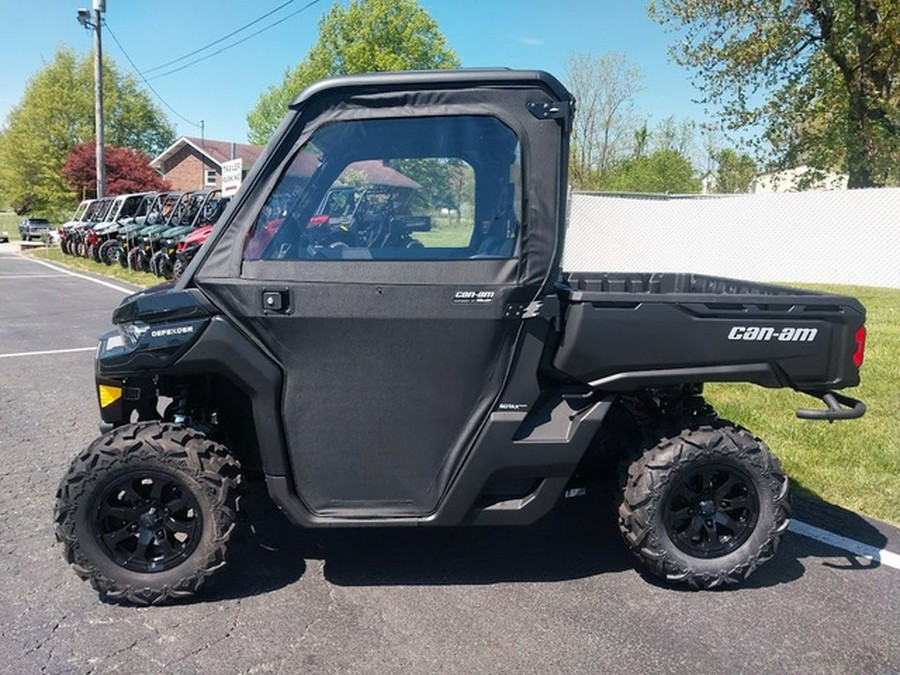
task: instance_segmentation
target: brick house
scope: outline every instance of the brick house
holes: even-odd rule
[[[150,162],[150,166],[157,170],[171,185],[174,190],[184,190],[221,187],[222,163],[238,158],[242,159],[244,174],[250,169],[258,158],[263,148],[259,146],[191,137],[181,137]]]

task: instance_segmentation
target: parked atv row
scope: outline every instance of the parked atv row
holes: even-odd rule
[[[161,278],[171,279],[179,276],[209,234],[228,201],[218,189],[205,190],[136,193],[83,201],[76,210],[71,219],[59,228],[60,248],[65,254],[87,258],[108,265],[118,264],[123,268],[152,273]]]

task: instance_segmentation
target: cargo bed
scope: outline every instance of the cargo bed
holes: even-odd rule
[[[556,368],[601,390],[624,391],[650,386],[715,381],[746,381],[769,387],[788,387],[817,394],[858,384],[859,378],[854,359],[866,313],[860,303],[850,297],[704,275],[652,273],[574,273],[566,274],[557,288],[562,304],[564,326],[562,341],[554,362]]]

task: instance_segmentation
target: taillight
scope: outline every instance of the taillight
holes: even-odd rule
[[[185,246],[185,242],[183,241],[182,241],[177,244],[177,251],[180,252],[184,250]]]
[[[865,326],[861,326],[856,333],[855,338],[857,346],[856,350],[853,355],[853,362],[857,368],[861,367],[864,360],[866,337],[866,330]]]

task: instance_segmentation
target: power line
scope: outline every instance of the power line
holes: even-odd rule
[[[144,71],[147,74],[157,71],[184,60],[201,52],[239,33],[256,24],[287,6],[297,1],[295,0],[287,0],[287,1],[270,11],[235,30],[209,43],[177,58]]]
[[[157,92],[144,75],[137,67],[112,30],[107,21],[103,18],[103,24],[134,71],[143,82],[163,105],[179,118],[185,122],[197,128],[202,128],[202,124],[195,123],[182,115],[176,110]]]
[[[260,34],[269,30],[308,9],[319,2],[321,0],[312,0],[298,10],[287,15],[280,19],[245,37],[207,55],[189,62],[181,66],[164,72],[149,78],[149,80],[154,80],[180,71],[208,59],[243,43]]]

